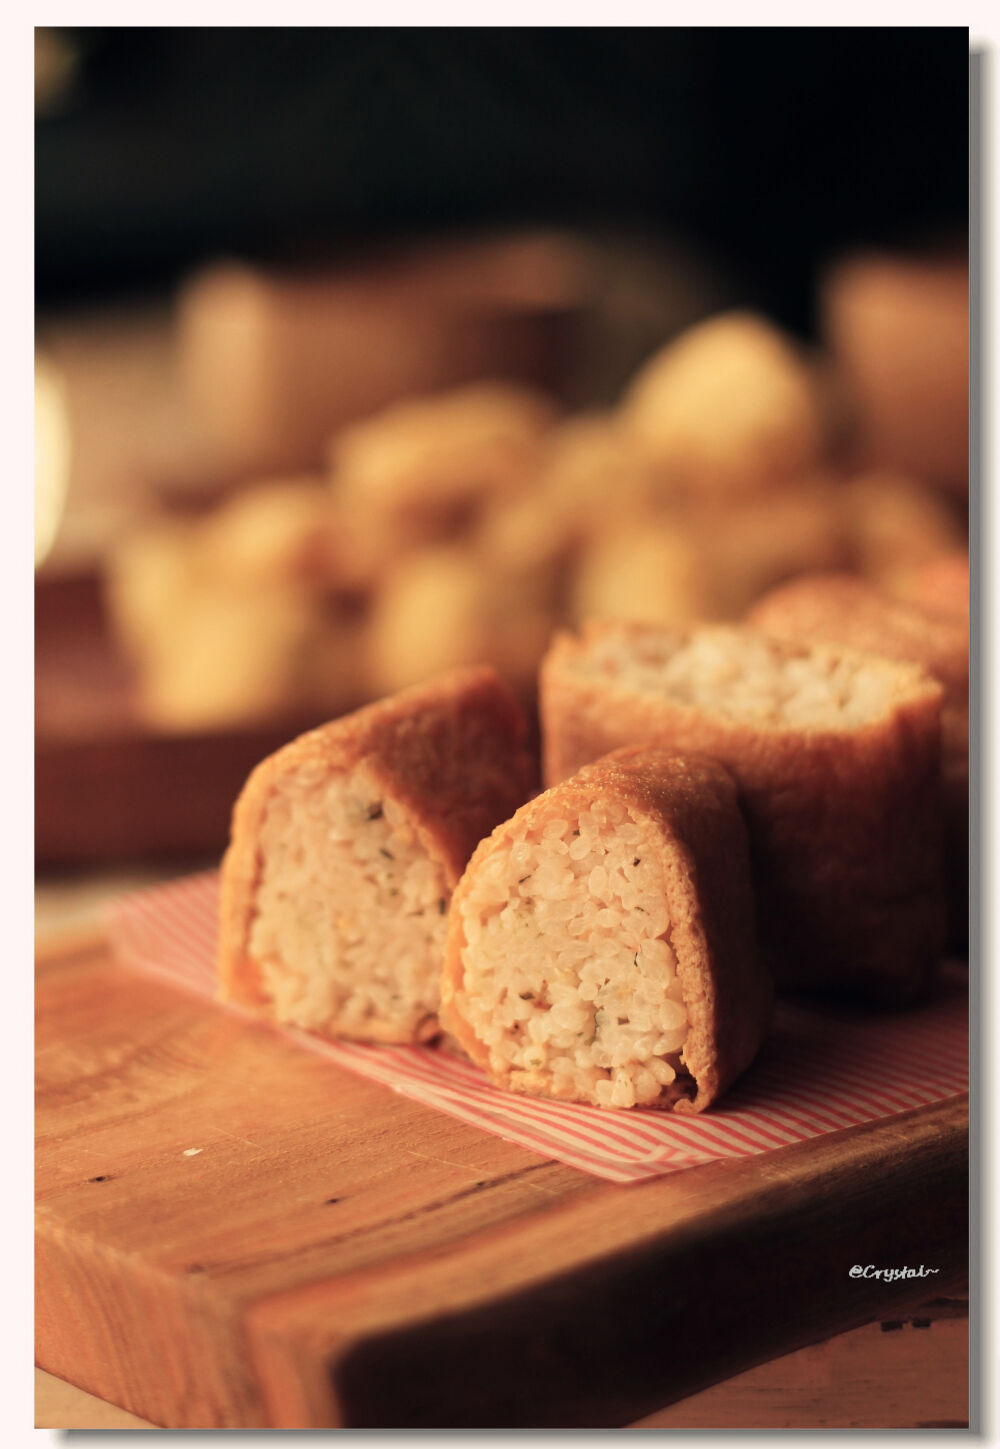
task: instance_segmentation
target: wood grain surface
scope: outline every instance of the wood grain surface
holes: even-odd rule
[[[624,1425],[756,1364],[880,1317],[900,1317],[930,1296],[958,1289],[966,1272],[967,1102],[962,1099],[759,1157],[710,1165],[628,1187],[605,1184],[403,1099],[202,1000],[115,964],[99,935],[85,934],[41,950],[38,963],[37,1362],[45,1370],[156,1424],[177,1427],[599,1427]],[[935,1267],[934,1277],[890,1283],[849,1277],[851,1264]]]

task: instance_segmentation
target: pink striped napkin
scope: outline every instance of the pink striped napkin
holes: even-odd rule
[[[716,1160],[753,1155],[943,1100],[967,1089],[968,1008],[965,970],[946,966],[933,1002],[892,1016],[844,1006],[780,1003],[773,1032],[758,1060],[715,1109],[690,1119],[653,1111],[612,1112],[581,1105],[542,1101],[499,1091],[471,1063],[428,1047],[379,1047],[322,1040],[293,1028],[278,1028],[310,1050],[424,1104],[539,1153],[611,1181],[628,1183]],[[119,960],[211,997],[215,991],[218,879],[214,871],[121,898],[110,909],[108,922],[112,944]]]

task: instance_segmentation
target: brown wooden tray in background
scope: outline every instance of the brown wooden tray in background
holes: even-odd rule
[[[38,868],[64,868],[148,859],[191,858],[219,855],[226,845],[232,806],[247,775],[258,761],[299,732],[321,722],[318,718],[291,717],[262,727],[201,734],[162,735],[147,728],[135,713],[128,670],[116,651],[105,619],[96,575],[38,581],[35,590],[35,849]]]

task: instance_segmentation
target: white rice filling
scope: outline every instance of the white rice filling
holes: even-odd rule
[[[461,905],[464,977],[455,999],[457,1008],[489,1052],[491,1071],[518,1086],[532,1086],[558,1097],[626,1108],[676,1096],[685,1081],[682,1053],[689,1026],[671,946],[662,868],[643,846],[644,833],[635,817],[620,802],[597,800],[576,818],[552,819],[538,829],[528,826],[487,855]]]
[[[248,946],[279,1020],[309,1029],[366,1037],[373,1022],[386,1023],[405,1041],[427,1017],[437,1014],[449,891],[441,864],[429,857],[403,807],[382,793],[363,764],[346,774],[330,777],[327,771],[305,765],[279,782],[268,804],[260,835],[260,873]]]
[[[751,724],[799,727],[856,727],[886,714],[901,671],[855,654],[817,648],[796,649],[750,630],[721,625],[702,627],[690,633],[666,629],[635,634],[625,630],[602,630],[575,659],[574,667],[586,673],[608,675],[632,689]]]

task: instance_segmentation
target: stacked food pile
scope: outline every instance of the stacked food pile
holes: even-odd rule
[[[117,634],[135,667],[141,711],[152,727],[201,731],[290,716],[321,718],[454,667],[488,660],[525,696],[554,628],[593,619],[616,619],[679,627],[698,621],[736,620],[767,588],[816,570],[849,570],[891,595],[905,594],[916,571],[938,555],[966,547],[964,529],[952,505],[922,480],[851,465],[842,381],[827,359],[810,357],[756,315],[736,313],[716,317],[684,334],[647,363],[612,411],[565,417],[540,395],[509,383],[484,384],[400,403],[342,431],[332,442],[325,464],[310,476],[259,480],[202,517],[158,519],[120,543],[108,563],[108,599]]]
[[[945,861],[954,861],[967,755],[959,723],[969,702],[961,683],[964,623],[942,603],[953,564],[922,577],[923,603],[893,602],[857,579],[820,576],[783,589],[758,605],[753,624],[676,626],[600,621],[556,638],[542,662],[539,682],[544,790],[537,792],[526,717],[509,689],[490,666],[452,671],[308,732],[258,765],[237,803],[223,874],[219,974],[224,996],[272,1019],[324,1035],[376,1042],[427,1042],[444,1032],[503,1088],[605,1107],[703,1111],[752,1062],[770,1024],[773,986],[853,995],[889,1007],[924,996],[947,941]],[[887,648],[868,652],[865,631],[884,627]],[[961,899],[951,898],[953,934],[962,929]]]
[[[611,413],[561,419],[541,397],[500,383],[401,404],[341,433],[330,450],[329,476],[258,487],[200,522],[158,528],[118,557],[113,598],[144,668],[147,708],[183,724],[296,701],[333,714],[353,694],[387,697],[297,738],[254,770],[237,806],[223,876],[220,974],[224,995],[275,1020],[328,1036],[378,1042],[451,1041],[504,1088],[609,1108],[706,1109],[752,1061],[769,1028],[774,987],[846,994],[889,1008],[926,996],[943,953],[968,939],[968,554],[953,507],[923,482],[846,465],[843,394],[835,376],[755,316],[736,313],[706,322],[652,358]],[[182,642],[199,635],[198,610],[232,628],[228,671]],[[542,755],[536,758],[519,693],[539,704]],[[181,690],[168,664],[170,649],[196,663]],[[180,610],[166,629],[156,589]]]
[[[723,766],[657,749],[621,750],[530,800],[534,773],[523,712],[492,669],[453,671],[309,733],[268,758],[252,774],[234,812],[232,841],[223,866],[220,971],[223,995],[276,1020],[326,1035],[380,1042],[427,1042],[444,1030],[503,1087],[608,1107],[655,1106],[700,1111],[751,1061],[769,1022],[772,985],[755,940],[748,840],[733,780]]]

